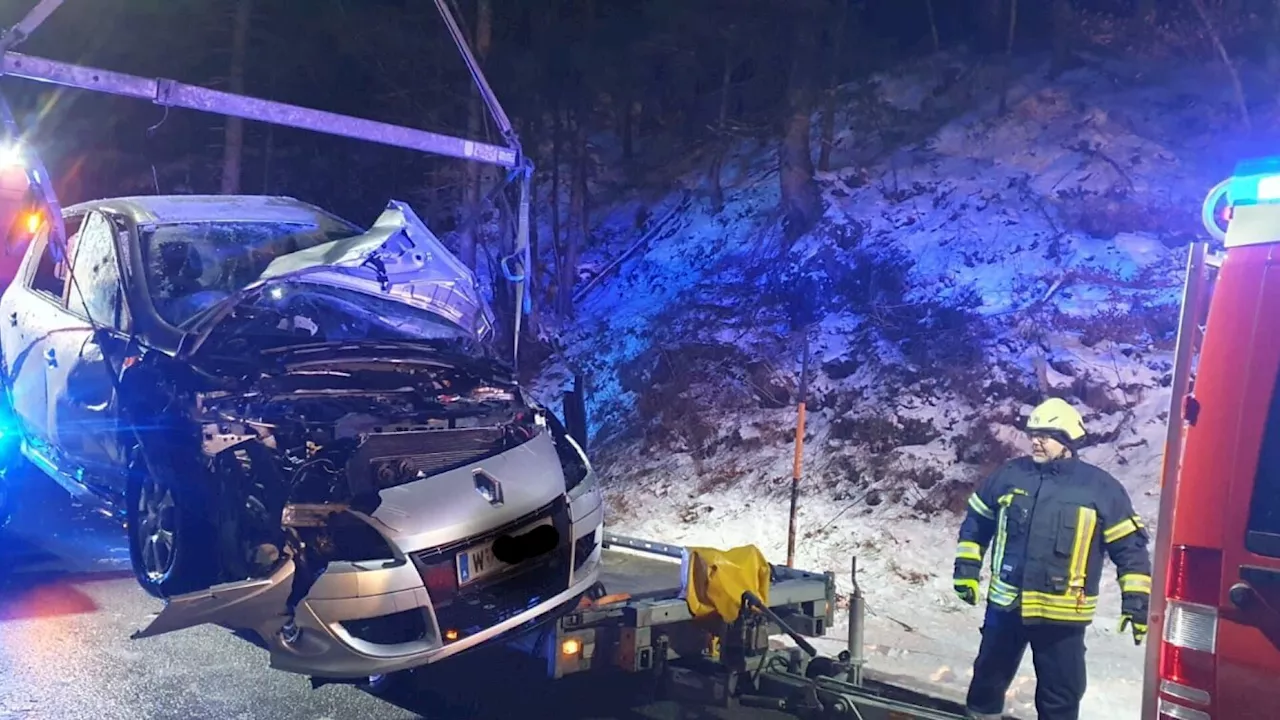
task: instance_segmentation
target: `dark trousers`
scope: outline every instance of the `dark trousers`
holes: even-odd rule
[[[1027,645],[1031,646],[1036,677],[1035,702],[1038,720],[1078,720],[1080,703],[1086,688],[1084,627],[1055,624],[1023,624],[1018,610],[1001,610],[989,605],[982,630],[982,637],[967,698],[967,707],[970,712],[998,716],[1004,712],[1005,696],[1019,668]]]

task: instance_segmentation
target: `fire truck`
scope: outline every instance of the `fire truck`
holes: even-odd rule
[[[1154,555],[1153,592],[1142,720],[1263,720],[1280,714],[1280,532],[1280,324],[1280,157],[1240,162],[1231,177],[1210,190],[1202,209],[1202,221],[1215,242],[1194,244],[1189,253],[1173,379]]]

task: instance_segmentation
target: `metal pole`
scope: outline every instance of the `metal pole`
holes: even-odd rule
[[[10,28],[0,39],[0,51],[6,51],[16,46],[25,40],[62,4],[63,0],[41,0],[21,21]]]
[[[848,622],[848,647],[849,657],[846,683],[861,687],[863,679],[863,668],[866,662],[864,654],[864,643],[865,601],[859,586],[857,578],[857,559],[855,555],[851,562],[851,577],[853,586],[849,601]]]
[[[797,516],[800,482],[802,470],[804,436],[805,428],[807,387],[809,359],[809,338],[808,327],[806,327],[798,405],[798,410],[789,515],[789,523],[787,547],[787,567],[794,567],[794,558],[797,523]]]

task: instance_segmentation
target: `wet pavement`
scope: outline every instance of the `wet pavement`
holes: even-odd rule
[[[205,626],[153,638],[130,640],[129,635],[146,624],[163,605],[138,588],[129,569],[124,531],[119,525],[75,506],[60,488],[41,476],[23,478],[17,494],[21,505],[10,526],[0,532],[0,720],[93,718],[102,720],[270,718],[274,720],[360,718],[535,718],[616,720],[784,717],[777,714],[707,711],[673,704],[635,701],[637,686],[603,683],[596,678],[572,677],[552,684],[537,675],[535,666],[501,650],[479,650],[432,669],[403,692],[383,700],[352,686],[332,685],[313,690],[306,677],[270,670],[263,650],[221,628]]]

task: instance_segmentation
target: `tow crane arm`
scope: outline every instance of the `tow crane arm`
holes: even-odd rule
[[[505,277],[516,285],[514,360],[518,360],[520,325],[524,309],[524,278],[530,263],[528,241],[529,193],[533,164],[524,156],[515,130],[492,90],[445,0],[434,0],[506,145],[501,146],[452,136],[210,89],[161,78],[153,79],[20,54],[12,51],[61,5],[64,0],[42,0],[22,20],[0,36],[0,50],[3,54],[0,74],[57,85],[147,100],[162,106],[189,109],[291,127],[498,166],[508,170],[508,180],[520,181],[520,197],[513,253],[502,260]],[[55,222],[60,222],[60,210],[45,168],[35,159],[33,184],[42,192]],[[0,97],[0,120],[15,139],[19,131],[6,102]]]

